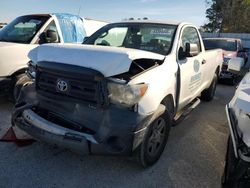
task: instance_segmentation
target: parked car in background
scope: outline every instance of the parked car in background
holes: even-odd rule
[[[248,50],[247,48],[243,48],[241,39],[233,38],[204,38],[203,41],[204,41],[205,49],[209,50],[210,49],[217,49],[219,48],[223,50],[223,56],[224,60],[222,68],[222,71],[220,75],[220,79],[223,80],[227,80],[233,85],[235,84],[239,75],[232,73],[229,71],[228,70],[228,64],[229,60],[233,59],[233,58],[237,58],[237,59],[242,64],[242,68],[248,61]],[[236,57],[240,57],[244,59],[242,60],[238,58]]]
[[[247,73],[239,85],[236,91],[234,96],[230,102],[226,107],[226,110],[230,132],[230,135],[228,141],[227,151],[225,163],[224,173],[222,179],[222,183],[224,188],[245,188],[250,187],[250,73]]]
[[[24,74],[27,67],[27,63],[29,62],[28,53],[37,46],[41,44],[48,43],[82,43],[85,37],[88,36],[86,30],[87,29],[89,35],[94,32],[100,27],[96,26],[97,27],[87,26],[93,21],[87,20],[88,24],[84,24],[85,20],[77,16],[69,14],[36,14],[34,15],[27,15],[19,17],[14,20],[5,27],[0,31],[0,89],[1,93],[12,91],[15,98],[18,94],[22,83],[26,82],[28,78]]]
[[[90,36],[96,31],[102,27],[108,24],[108,22],[97,20],[96,20],[89,18],[83,18],[83,22],[87,37],[88,36]]]
[[[86,154],[134,155],[144,167],[152,165],[159,159],[165,147],[172,122],[189,110],[194,108],[199,104],[200,100],[211,101],[215,93],[217,80],[222,62],[222,50],[205,50],[199,31],[194,25],[187,23],[174,23],[149,21],[130,21],[106,25],[88,38],[83,45],[67,44],[69,45],[48,44],[40,46],[30,52],[31,66],[28,72],[35,82],[24,87],[20,95],[12,116],[14,124],[35,138],[47,142],[65,147]]]

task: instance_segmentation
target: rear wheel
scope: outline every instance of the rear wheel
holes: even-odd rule
[[[233,77],[229,80],[229,84],[233,86],[237,84],[238,80],[238,79],[237,75],[233,75]]]
[[[201,95],[201,99],[205,101],[211,101],[214,97],[216,89],[218,77],[217,78],[217,74],[214,74],[214,77],[212,82],[208,89],[206,89],[203,91],[202,91]]]
[[[136,152],[137,158],[139,162],[143,167],[147,167],[152,165],[156,163],[162,154],[166,145],[171,125],[170,114],[166,112],[153,121],[149,126],[142,142],[142,143]]]

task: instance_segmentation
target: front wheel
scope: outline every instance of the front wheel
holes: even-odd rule
[[[142,143],[136,152],[136,156],[138,160],[139,163],[144,167],[152,166],[152,165],[156,163],[162,154],[166,145],[171,125],[170,114],[166,112],[160,116],[151,123],[147,129],[147,132],[146,132],[143,140]]]
[[[203,91],[202,91],[201,95],[201,99],[205,101],[209,101],[213,100],[215,94],[217,83],[218,78],[217,74],[214,74],[214,77],[212,82],[208,89],[206,89]]]

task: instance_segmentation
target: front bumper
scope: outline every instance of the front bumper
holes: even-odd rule
[[[94,136],[78,132],[65,128],[59,126],[46,120],[39,116],[31,110],[29,108],[28,110],[24,110],[21,117],[17,117],[15,120],[15,125],[16,125],[20,128],[34,137],[39,140],[49,143],[54,144],[68,148],[79,152],[85,154],[89,153],[88,140],[95,144],[98,142],[92,137]]]
[[[249,163],[250,166],[250,156],[246,155],[246,153],[243,149],[245,148],[243,147],[247,147],[243,142],[239,135],[237,131],[237,120],[234,116],[231,109],[230,109],[228,105],[226,105],[226,113],[228,121],[230,133],[232,139],[234,151],[235,157],[244,161],[245,162]]]
[[[142,116],[135,112],[126,108],[117,107],[112,105],[106,110],[95,109],[84,104],[60,100],[54,100],[50,98],[40,96],[35,91],[34,86],[30,85],[23,88],[16,107],[13,113],[12,120],[13,124],[17,126],[35,138],[48,143],[53,144],[73,150],[83,154],[100,154],[123,155],[131,155],[134,150],[139,146],[142,141],[148,125],[158,116],[162,114],[166,109],[162,106],[159,107],[158,111],[153,114],[146,116]],[[64,118],[73,122],[79,122],[87,128],[92,130],[92,132],[77,131],[46,119],[37,113],[37,109],[44,109],[62,114]]]

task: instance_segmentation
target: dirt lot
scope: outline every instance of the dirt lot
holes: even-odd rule
[[[151,168],[147,169],[142,169],[130,159],[104,156],[82,156],[60,148],[55,148],[51,146],[38,142],[26,147],[18,147],[12,143],[8,143],[0,142],[0,187],[103,187],[167,187],[204,188],[209,187],[213,188],[220,187],[220,178],[223,168],[223,164],[226,147],[226,141],[228,134],[227,122],[224,107],[233,95],[235,88],[230,86],[222,85],[218,85],[215,99],[209,103],[202,102],[186,119],[176,126],[172,128],[167,146],[163,155],[157,164]],[[0,135],[3,135],[6,130],[10,125],[10,113],[12,108],[11,104],[2,100],[0,103]]]

